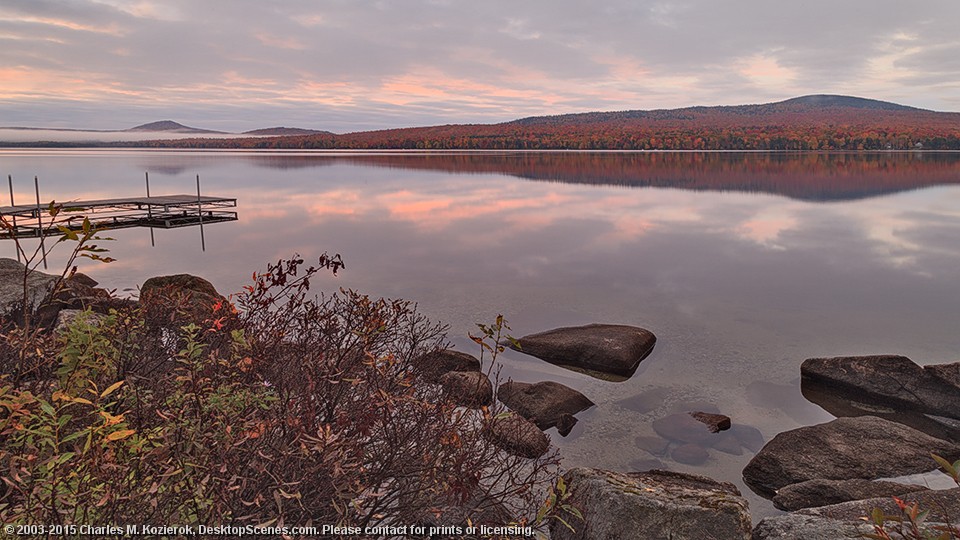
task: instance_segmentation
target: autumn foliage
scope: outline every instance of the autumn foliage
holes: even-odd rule
[[[601,112],[534,117],[496,124],[447,125],[337,134],[235,139],[191,139],[115,144],[121,146],[210,148],[291,149],[354,149],[597,150],[904,150],[920,148],[931,150],[960,149],[960,113],[941,113],[870,100],[840,96],[808,96],[771,104],[715,107],[696,107],[668,110]]]
[[[198,316],[188,295],[156,295],[104,317],[81,316],[56,339],[40,340],[35,375],[16,384],[0,379],[0,516],[4,523],[36,524],[147,523],[159,525],[322,525],[362,526],[388,524],[532,523],[555,474],[555,453],[533,461],[505,454],[482,437],[482,428],[499,411],[459,409],[444,397],[438,387],[417,380],[411,362],[419,355],[444,345],[443,327],[424,319],[409,302],[375,299],[350,290],[318,297],[309,295],[309,280],[322,268],[338,269],[338,258],[322,257],[319,265],[307,269],[298,257],[272,265],[231,302],[216,302],[205,316]],[[8,369],[20,350],[20,335],[11,331],[0,344],[0,359]],[[149,305],[163,298],[164,310]]]

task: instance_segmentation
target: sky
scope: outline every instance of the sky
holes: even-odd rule
[[[314,0],[0,0],[0,126],[121,129],[166,118],[201,128],[234,131],[283,126],[342,132],[453,123],[495,123],[528,116],[578,112],[762,103],[819,93],[854,95],[942,111],[960,111],[960,2],[949,0],[917,2],[869,0],[783,2],[766,0],[643,1],[491,0],[318,1]]]

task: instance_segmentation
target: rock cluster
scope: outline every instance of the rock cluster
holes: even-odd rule
[[[596,539],[711,539],[722,540],[749,539],[751,535],[751,522],[747,504],[735,486],[700,476],[662,471],[623,473],[587,468],[575,468],[564,475],[569,495],[567,503],[580,509],[583,516],[582,521],[571,514],[564,517],[575,531],[558,522],[551,522],[550,530],[553,540]]]
[[[848,537],[874,533],[873,526],[862,521],[877,507],[888,515],[901,515],[893,496],[911,504],[916,501],[921,510],[929,510],[926,526],[955,521],[960,512],[960,488],[940,491],[876,479],[889,478],[930,471],[938,467],[929,454],[936,454],[952,462],[960,457],[960,362],[921,367],[902,355],[871,356],[806,359],[801,368],[803,395],[840,418],[820,425],[802,427],[777,435],[755,456],[743,471],[744,481],[757,493],[772,498],[775,505],[792,513],[763,519],[754,530],[754,540],[766,540],[802,538],[821,539]]]

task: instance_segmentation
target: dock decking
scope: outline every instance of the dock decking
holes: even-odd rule
[[[161,228],[165,229],[237,220],[237,212],[223,209],[236,207],[236,199],[232,198],[180,194],[176,195],[134,197],[80,201],[64,201],[55,203],[62,208],[55,219],[48,214],[49,205],[19,205],[0,207],[0,215],[4,216],[13,228],[0,230],[0,239],[10,239],[15,237],[38,237],[62,234],[60,226],[76,230],[81,229],[83,219],[88,217],[95,228],[116,229],[138,227]]]

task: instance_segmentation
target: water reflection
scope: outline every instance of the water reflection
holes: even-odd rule
[[[200,173],[205,191],[234,195],[243,209],[243,220],[207,231],[207,253],[199,253],[195,232],[171,230],[151,250],[147,235],[118,230],[111,252],[117,263],[80,269],[114,288],[134,287],[150,275],[188,272],[205,276],[225,292],[240,290],[254,270],[297,251],[309,259],[325,251],[342,254],[348,270],[316,281],[317,288],[352,287],[367,293],[415,300],[426,315],[451,323],[451,338],[460,349],[476,352],[466,334],[503,312],[517,337],[557,327],[601,323],[628,324],[651,329],[658,337],[657,348],[628,382],[612,383],[592,379],[509,350],[503,354],[503,376],[525,382],[556,381],[578,389],[598,405],[584,414],[568,439],[555,436],[568,466],[585,465],[625,470],[656,457],[666,467],[740,483],[740,472],[755,450],[741,446],[742,456],[713,451],[702,465],[683,464],[637,445],[638,437],[657,437],[651,423],[695,404],[714,406],[738,425],[753,426],[766,441],[781,431],[830,419],[832,415],[801,398],[797,379],[803,358],[884,353],[901,354],[930,363],[955,361],[960,339],[955,331],[960,289],[960,154],[721,154],[525,153],[409,155],[194,152],[0,152],[0,171],[23,183],[39,174],[46,198],[103,198],[141,193],[145,168],[156,192],[184,193]],[[773,511],[767,502],[750,499],[757,517]]]
[[[857,199],[937,185],[954,185],[960,183],[960,156],[955,153],[922,153],[918,152],[849,154],[841,153],[791,153],[603,152],[534,152],[480,153],[410,153],[315,155],[252,155],[247,157],[255,166],[280,169],[320,167],[347,162],[369,166],[465,174],[503,174],[525,179],[596,185],[617,185],[635,187],[663,187],[702,191],[734,191],[768,193],[804,200],[825,201]]]

